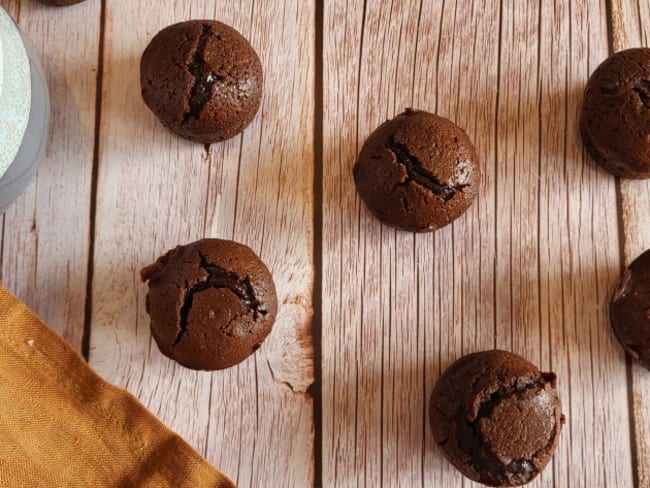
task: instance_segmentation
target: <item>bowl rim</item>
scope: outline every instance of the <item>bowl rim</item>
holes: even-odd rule
[[[0,177],[4,174],[16,157],[21,146],[28,124],[31,107],[31,69],[27,50],[19,29],[13,18],[0,6]]]

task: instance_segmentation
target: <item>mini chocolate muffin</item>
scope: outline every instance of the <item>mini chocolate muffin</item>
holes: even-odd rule
[[[650,370],[650,250],[647,250],[637,258],[625,269],[614,288],[610,304],[610,320],[615,334],[620,343],[631,356],[646,368]]]
[[[220,22],[208,20],[194,20],[171,25],[158,33],[144,51],[140,65],[142,95],[146,104],[164,125],[180,136],[193,141],[207,144],[225,140],[238,134],[251,123],[260,106],[262,90],[262,68],[259,58],[247,40],[236,30]]]
[[[66,6],[75,4],[80,3],[85,0],[39,0],[41,3],[52,6]]]
[[[552,457],[564,419],[556,386],[556,376],[552,373],[542,373],[534,365],[517,355],[503,351],[493,350],[466,355],[452,364],[440,377],[433,391],[430,407],[430,421],[435,440],[451,463],[470,479],[491,486],[518,486],[529,482],[541,472]]]
[[[277,312],[277,300],[275,288],[270,271],[249,247],[232,241],[216,239],[205,239],[183,246],[178,246],[141,271],[142,280],[149,282],[149,291],[146,301],[146,308],[151,318],[151,331],[162,353],[190,369],[215,370],[227,368],[241,362],[255,351],[270,332]]]
[[[650,177],[650,48],[637,48],[618,52],[606,59],[592,74],[586,86],[580,121],[580,126],[583,142],[591,156],[609,173],[621,177],[638,179]]]
[[[433,231],[450,223],[466,211],[476,196],[480,180],[480,173],[475,149],[465,132],[449,120],[427,112],[409,109],[405,112],[386,122],[374,131],[364,143],[353,170],[357,190],[371,212],[386,225],[409,231],[422,232]]]

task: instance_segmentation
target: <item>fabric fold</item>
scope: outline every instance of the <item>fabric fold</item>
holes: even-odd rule
[[[92,371],[82,357],[53,332],[25,305],[0,285],[0,486],[14,487],[194,487],[232,488],[235,484],[209,464],[183,440],[165,426],[127,391],[109,384]]]

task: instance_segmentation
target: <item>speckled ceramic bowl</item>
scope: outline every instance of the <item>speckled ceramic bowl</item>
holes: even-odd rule
[[[50,101],[46,82],[40,65],[15,23],[5,10],[0,7],[0,213],[4,210],[27,186],[45,152],[50,116]]]

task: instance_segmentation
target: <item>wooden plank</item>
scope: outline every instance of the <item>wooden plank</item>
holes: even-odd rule
[[[607,316],[607,303],[610,287],[620,271],[619,236],[614,223],[617,218],[615,180],[588,157],[580,141],[577,126],[583,90],[589,75],[607,55],[606,11],[604,2],[594,1],[585,2],[555,2],[552,8],[547,3],[543,15],[554,27],[540,36],[548,43],[539,58],[550,59],[543,76],[548,84],[541,96],[549,101],[542,123],[542,193],[545,197],[541,209],[548,209],[542,229],[549,230],[539,249],[546,250],[548,259],[539,265],[546,270],[548,301],[544,306],[551,329],[550,346],[553,353],[551,363],[560,375],[568,421],[555,467],[555,486],[632,486],[629,417],[626,402],[627,393],[625,359],[612,334]],[[562,314],[562,329],[554,325],[558,313]],[[557,227],[552,223],[565,215],[568,220]],[[554,43],[559,38],[560,50]]]
[[[153,9],[141,2],[107,2],[101,137],[95,244],[95,263],[90,362],[107,380],[125,386],[240,486],[257,486],[262,479],[265,486],[310,486],[314,480],[314,439],[313,400],[305,391],[313,381],[313,358],[311,334],[313,269],[313,228],[314,10],[312,3],[295,0],[276,1],[272,7],[256,0],[179,2],[164,0]],[[273,333],[253,357],[226,371],[212,373],[188,371],[162,356],[152,341],[144,305],[147,288],[139,280],[139,270],[169,248],[207,236],[231,238],[251,246],[272,269],[281,305]],[[250,127],[240,136],[205,151],[203,146],[184,141],[166,132],[141,101],[138,62],[147,43],[158,30],[174,22],[193,18],[217,19],[235,27],[249,39],[260,55],[266,75],[262,109]]]
[[[632,486],[625,361],[610,334],[604,310],[608,288],[621,266],[618,248],[615,183],[584,156],[575,128],[582,89],[591,70],[608,53],[604,2],[446,2],[405,0],[353,2],[340,0],[325,3],[324,50],[324,73],[323,172],[323,486],[457,486],[461,478],[435,447],[426,419],[429,396],[439,372],[464,353],[497,347],[522,354],[544,369],[557,371],[567,422],[553,463],[532,486]],[[465,128],[476,145],[484,170],[480,196],[474,206],[453,225],[428,235],[414,235],[385,228],[372,217],[357,197],[350,171],[361,143],[376,126],[411,105],[447,116]]]
[[[650,180],[633,181],[620,179],[620,189],[623,227],[624,261],[626,265],[633,261],[637,256],[650,247],[650,228],[647,223],[650,212]],[[632,413],[634,422],[636,474],[637,486],[650,486],[650,375],[646,369],[636,364],[631,363]],[[650,46],[648,42],[650,14],[650,2],[646,0],[632,1],[613,0],[611,4],[613,49],[616,51],[632,47]]]
[[[3,0],[0,4],[14,16],[40,58],[49,85],[52,107],[49,145],[45,159],[25,192],[10,207],[5,214],[2,241],[1,279],[3,284],[24,301],[73,346],[80,350],[83,339],[89,242],[91,183],[95,134],[95,117],[100,11],[101,3],[95,1],[68,8],[52,8],[33,1]]]

